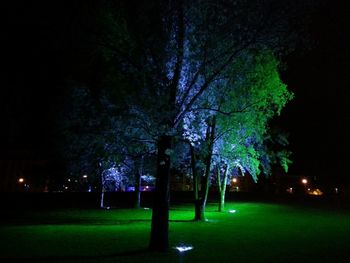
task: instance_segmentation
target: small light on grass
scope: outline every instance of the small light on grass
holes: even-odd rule
[[[142,208],[145,210],[149,210],[151,208],[146,207]]]
[[[192,246],[180,245],[182,246],[177,246],[173,248],[177,250],[180,252],[180,253],[188,251],[193,249],[193,246]]]
[[[229,210],[229,213],[236,213],[236,210],[232,209],[234,210]]]

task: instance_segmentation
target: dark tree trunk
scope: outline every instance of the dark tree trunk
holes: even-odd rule
[[[141,193],[140,189],[141,185],[141,175],[138,171],[136,174],[136,178],[135,193],[136,198],[135,199],[135,208],[140,208],[141,197]]]
[[[168,135],[163,134],[158,140],[157,151],[157,171],[156,178],[155,197],[153,205],[152,217],[151,234],[149,248],[156,251],[164,251],[168,249],[169,243],[168,237],[169,221],[169,187],[171,163],[170,152],[166,150],[172,150],[172,145],[173,137]],[[175,67],[173,71],[174,75],[171,81],[165,85],[169,92],[168,102],[164,105],[167,109],[163,116],[165,117],[161,122],[161,124],[168,128],[168,131],[172,130],[177,124],[177,109],[176,104],[177,92],[181,77],[181,73],[183,65],[185,23],[184,22],[183,4],[182,0],[173,2],[175,3],[175,9],[176,19],[174,19],[174,25],[176,25],[175,40],[177,42]]]
[[[100,183],[100,193],[101,191],[100,200],[100,208],[104,208],[105,204],[104,199],[105,191],[104,182],[104,178],[102,173],[102,169],[99,169],[99,166],[97,169],[97,173],[100,174],[101,178]]]
[[[196,199],[194,205],[195,203],[195,215],[194,220],[197,221],[201,221],[202,219],[201,215],[202,216],[203,215],[202,210],[202,204],[201,206],[202,202],[201,199]]]
[[[135,173],[136,178],[135,193],[135,208],[137,208],[137,209],[141,207],[141,177],[143,174],[143,156],[142,159],[140,161],[138,169],[136,171],[136,175]]]
[[[169,225],[168,221],[169,217],[169,190],[170,168],[170,157],[167,153],[167,148],[168,150],[172,149],[172,136],[163,135],[159,139],[157,147],[158,148],[157,169],[156,183],[154,200],[153,205],[152,217],[151,234],[149,248],[155,251],[167,251],[169,243],[168,238],[168,233]]]
[[[199,221],[201,220],[202,210],[202,205],[201,207],[202,202],[200,198],[199,197],[199,179],[196,167],[196,157],[194,148],[190,143],[191,166],[193,178],[193,184],[194,198],[195,214],[194,219],[195,221]]]
[[[211,163],[213,148],[215,137],[215,132],[216,120],[214,115],[211,120],[208,126],[206,134],[207,152],[205,158],[205,173],[202,179],[200,195],[199,194],[198,183],[199,185],[199,177],[196,168],[196,157],[193,146],[190,146],[191,154],[191,162],[192,170],[194,181],[195,208],[195,216],[194,220],[199,221],[206,221],[205,214],[205,209],[209,190],[210,178],[210,171]]]

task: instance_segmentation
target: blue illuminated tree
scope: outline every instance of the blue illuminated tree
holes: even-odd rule
[[[204,94],[220,84],[221,79],[231,73],[233,64],[239,59],[243,59],[254,51],[262,51],[271,50],[274,54],[287,52],[295,41],[295,24],[291,24],[291,18],[303,17],[298,8],[300,3],[268,0],[264,1],[215,1],[207,0],[179,1],[150,1],[136,4],[131,1],[107,2],[100,11],[100,27],[95,39],[96,44],[102,48],[104,55],[110,62],[113,75],[119,82],[127,85],[116,85],[114,89],[123,89],[122,95],[131,98],[127,93],[133,94],[133,98],[128,101],[129,107],[133,109],[142,125],[156,142],[157,163],[155,199],[153,207],[150,246],[151,250],[164,250],[168,249],[169,189],[169,179],[172,162],[171,157],[175,136],[182,132],[182,122]],[[204,141],[205,153],[203,157],[206,175],[210,175],[210,162],[212,155],[214,133],[216,129],[216,118],[214,114],[207,118]]]
[[[125,190],[126,186],[131,184],[135,185],[136,201],[134,206],[140,207],[140,184],[144,163],[144,159],[149,160],[148,156],[154,152],[154,141],[146,139],[146,135],[135,120],[129,109],[118,109],[116,105],[112,104],[102,93],[97,97],[93,97],[89,88],[85,87],[73,87],[70,92],[70,100],[66,103],[60,126],[64,135],[62,151],[68,165],[67,171],[71,174],[78,176],[89,174],[88,180],[90,184],[96,185],[100,188],[101,196],[101,207],[104,207],[104,193],[107,191],[116,191]]]

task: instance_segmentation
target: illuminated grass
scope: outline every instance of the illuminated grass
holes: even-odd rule
[[[216,212],[216,206],[210,205],[207,210],[208,222],[193,222],[193,206],[183,206],[173,207],[170,212],[170,239],[172,248],[183,245],[192,246],[192,250],[181,252],[172,249],[166,254],[150,253],[146,251],[150,229],[151,210],[129,210],[125,209],[105,210],[73,210],[69,211],[17,213],[0,228],[1,233],[0,250],[0,261],[5,262],[10,259],[29,260],[44,262],[178,262],[304,262],[308,261],[329,262],[348,262],[348,252],[350,248],[350,213],[344,212],[267,204],[253,203],[231,203],[226,206],[227,212],[223,213]],[[237,211],[229,214],[229,210]]]

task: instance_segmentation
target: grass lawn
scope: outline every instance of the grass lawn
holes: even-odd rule
[[[218,213],[216,205],[208,205],[207,212],[208,222],[192,222],[193,208],[188,205],[173,207],[170,212],[170,236],[171,248],[181,244],[193,246],[193,250],[181,253],[173,249],[166,253],[151,253],[146,250],[150,231],[151,210],[114,209],[106,210],[72,210],[25,212],[7,212],[0,227],[0,262],[18,261],[23,262],[165,262],[292,262],[350,262],[350,215],[349,211],[250,202],[248,203],[239,202],[226,204],[226,211],[236,209],[235,213]]]

